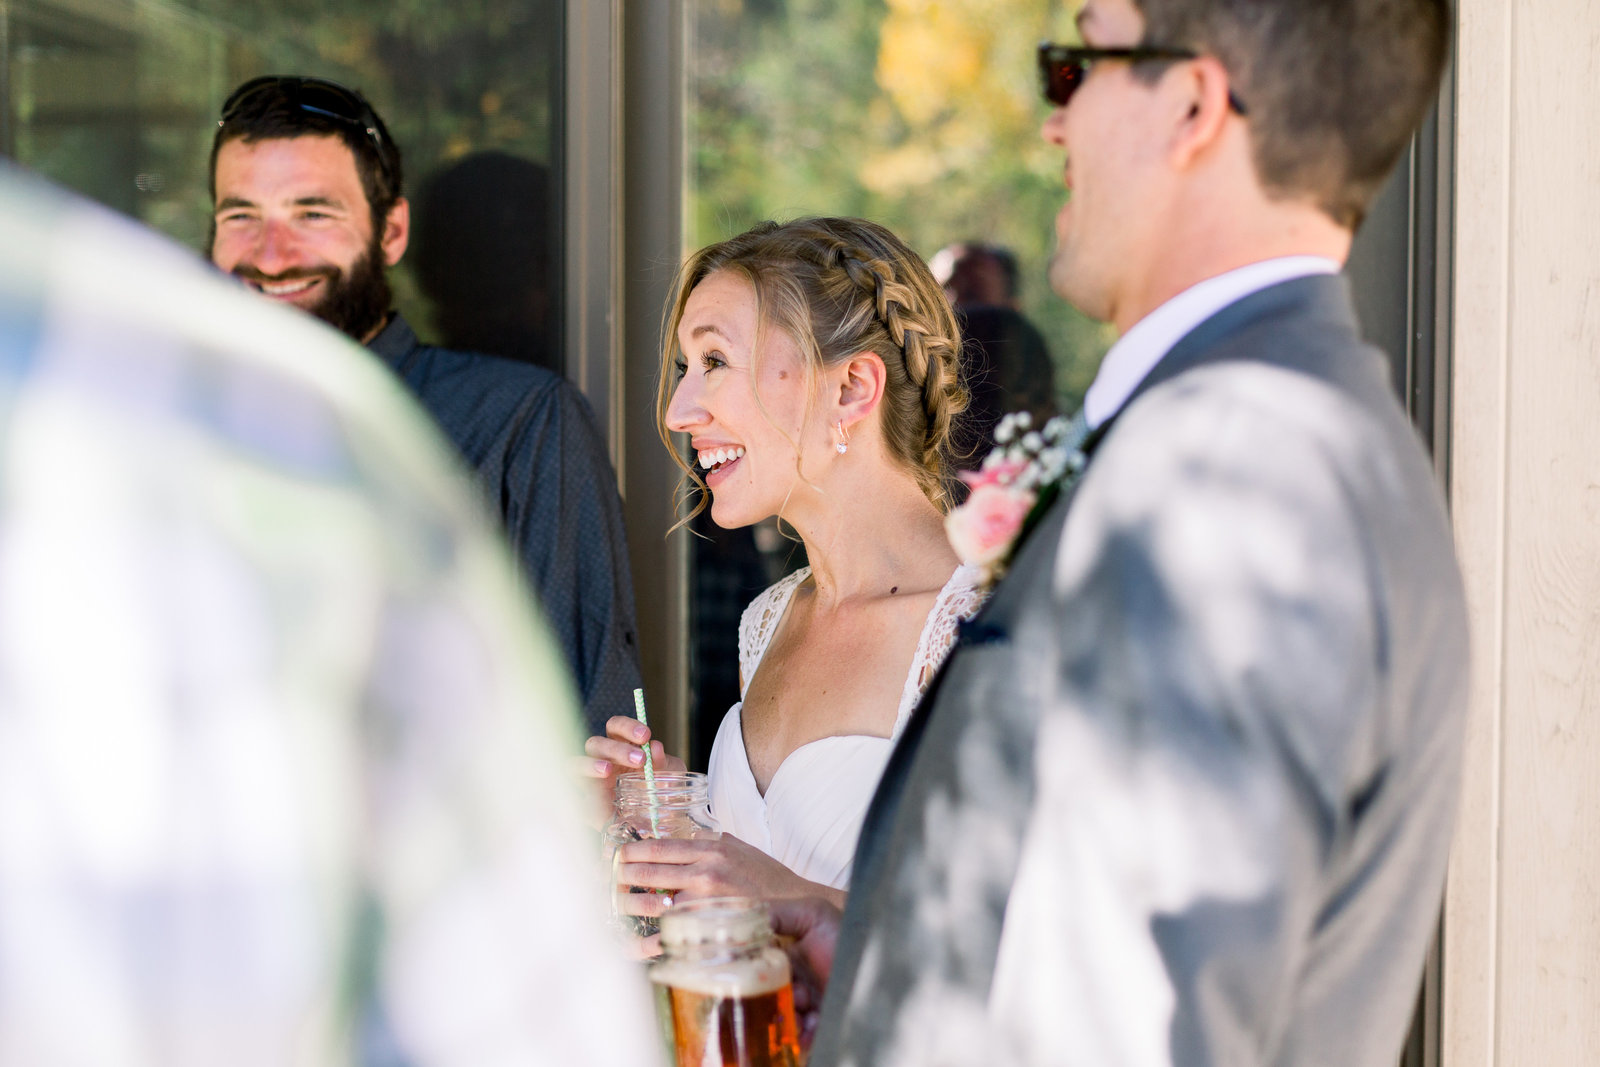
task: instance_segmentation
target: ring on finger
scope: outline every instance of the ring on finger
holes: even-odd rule
[[[674,902],[674,895],[669,892],[662,895],[661,902],[663,909],[667,909],[672,907]]]

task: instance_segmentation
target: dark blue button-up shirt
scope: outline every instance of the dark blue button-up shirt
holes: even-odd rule
[[[473,469],[543,607],[575,678],[590,730],[602,734],[607,716],[633,714],[632,689],[640,684],[634,602],[620,502],[614,474],[586,400],[566,379],[531,364],[422,344],[398,312],[369,345],[405,382]]]

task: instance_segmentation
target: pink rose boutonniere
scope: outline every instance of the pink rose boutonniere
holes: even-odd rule
[[[967,501],[946,517],[946,530],[950,541],[963,563],[994,566],[1008,553],[1036,499],[1034,492],[996,483],[974,483]]]
[[[1080,446],[1084,436],[1081,421],[1054,417],[1038,431],[1031,429],[1031,416],[1025,411],[1004,416],[995,430],[996,445],[977,472],[964,472],[958,477],[971,488],[967,500],[948,514],[944,523],[949,541],[962,562],[983,567],[987,586],[992,586],[1003,575],[1024,535],[1056,498],[1065,480],[1081,471],[1086,460]]]

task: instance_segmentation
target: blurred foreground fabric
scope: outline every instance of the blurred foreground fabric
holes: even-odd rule
[[[565,760],[576,747],[576,702],[559,657],[446,446],[387,371],[332,330],[235,288],[178,247],[0,164],[0,1065],[512,1064],[658,1063],[646,987],[603,934],[600,895]]]

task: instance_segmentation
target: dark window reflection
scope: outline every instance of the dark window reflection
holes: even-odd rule
[[[413,277],[432,307],[436,342],[453,348],[494,353],[531,362],[561,372],[554,285],[560,274],[553,241],[558,225],[548,169],[534,161],[501,152],[480,152],[440,166],[413,197],[413,225],[410,255]]]

